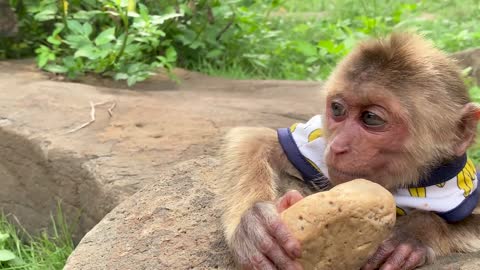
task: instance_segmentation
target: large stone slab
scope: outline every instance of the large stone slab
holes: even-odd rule
[[[176,72],[183,83],[177,86],[163,76],[158,76],[138,85],[135,89],[128,89],[122,84],[96,78],[85,78],[83,84],[51,80],[49,75],[38,71],[32,61],[0,62],[0,183],[0,210],[14,214],[26,229],[32,232],[46,227],[50,221],[50,212],[55,211],[57,200],[61,200],[69,220],[74,221],[80,215],[75,236],[78,240],[115,206],[144,186],[155,181],[164,169],[183,160],[188,160],[204,154],[213,154],[218,147],[219,136],[230,127],[239,125],[288,126],[293,122],[308,119],[318,108],[315,99],[311,98],[319,87],[319,83],[268,81],[236,81],[212,78],[180,70]],[[95,107],[96,122],[73,133],[68,132],[90,120],[90,102],[107,104]],[[110,118],[108,111],[112,104],[116,105]]]
[[[80,244],[68,260],[65,270],[123,269],[232,269],[233,265],[223,238],[220,222],[220,210],[215,202],[215,178],[213,173],[218,163],[216,159],[207,157],[200,157],[193,160],[180,163],[156,178],[156,182],[142,189],[117,207],[104,218],[99,224],[84,237]]]

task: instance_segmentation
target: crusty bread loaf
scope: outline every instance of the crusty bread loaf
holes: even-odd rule
[[[304,198],[282,213],[281,217],[302,245],[302,258],[298,260],[303,266],[305,270],[314,269],[322,269],[349,270],[360,269],[365,263],[369,256],[376,250],[379,245],[390,233],[396,220],[396,208],[394,199],[391,193],[378,184],[362,179],[357,179],[337,186],[326,192],[317,193]]]

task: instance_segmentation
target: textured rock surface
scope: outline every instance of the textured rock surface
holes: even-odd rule
[[[215,183],[213,173],[217,165],[217,160],[206,157],[201,157],[195,160],[180,163],[164,173],[157,182],[144,188],[118,206],[110,213],[91,231],[84,237],[80,244],[68,260],[65,270],[122,269],[232,269],[233,265],[226,246],[223,240],[220,222],[220,212],[214,200],[215,192]]]
[[[374,252],[380,244],[390,233],[396,221],[395,202],[392,194],[379,185],[363,179],[358,179],[337,186],[329,191],[308,196],[282,213],[282,218],[302,245],[303,251],[300,261],[305,270],[318,269],[331,269],[344,270],[359,269],[364,265],[370,254]]]
[[[288,126],[293,122],[305,120],[315,112],[317,104],[310,97],[316,93],[319,83],[263,81],[235,81],[212,78],[180,70],[176,73],[184,82],[177,86],[160,75],[132,90],[126,89],[122,84],[91,78],[86,79],[84,84],[53,81],[47,75],[36,70],[32,61],[7,61],[0,63],[0,192],[0,210],[14,214],[28,231],[34,231],[46,227],[50,221],[50,212],[54,210],[58,199],[62,200],[63,207],[69,219],[74,220],[81,214],[75,237],[79,239],[116,205],[146,185],[158,180],[164,169],[183,160],[188,160],[204,154],[213,155],[218,147],[219,136],[231,126],[244,125],[279,127]],[[90,103],[110,102],[96,108],[96,122],[72,134],[67,132],[90,120]],[[116,105],[111,118],[107,111],[113,101]]]

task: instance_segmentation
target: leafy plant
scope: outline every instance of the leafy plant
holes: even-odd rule
[[[183,16],[182,13],[173,12],[162,15],[150,15],[148,7],[142,4],[137,4],[132,0],[127,1],[111,0],[100,1],[96,6],[93,2],[89,10],[82,10],[80,5],[72,6],[65,0],[61,2],[63,9],[59,8],[55,1],[49,0],[43,0],[43,2],[51,2],[50,9],[44,9],[34,16],[39,20],[51,20],[55,21],[53,32],[47,37],[47,44],[41,45],[36,49],[38,66],[50,72],[66,74],[69,78],[73,79],[90,72],[112,77],[117,80],[127,80],[129,86],[147,78],[160,68],[171,70],[176,61],[176,51],[169,39],[165,39],[165,33],[161,30],[161,26],[170,20]]]
[[[64,74],[73,80],[86,73],[93,73],[127,81],[130,85],[146,78],[158,70],[170,70],[175,66],[237,78],[264,78],[321,80],[326,78],[338,61],[347,54],[356,42],[370,36],[381,36],[396,30],[414,29],[432,39],[439,48],[452,52],[480,44],[480,31],[477,25],[480,18],[480,3],[476,0],[464,0],[460,6],[455,1],[409,0],[405,1],[383,0],[336,0],[332,1],[320,0],[295,1],[291,0],[146,0],[142,1],[126,0],[10,0],[20,19],[20,37],[7,39],[0,43],[0,58],[24,57],[32,53],[36,53],[38,65],[48,71]]]
[[[10,237],[10,233],[5,233],[0,231],[0,266],[2,265],[13,266],[18,263],[19,259],[12,251],[8,249],[7,245],[7,241]]]

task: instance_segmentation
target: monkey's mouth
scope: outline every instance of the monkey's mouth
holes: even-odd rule
[[[366,178],[366,174],[364,173],[352,172],[348,172],[337,169],[333,167],[329,167],[328,170],[330,179],[335,181],[339,181],[343,182],[359,178]]]

